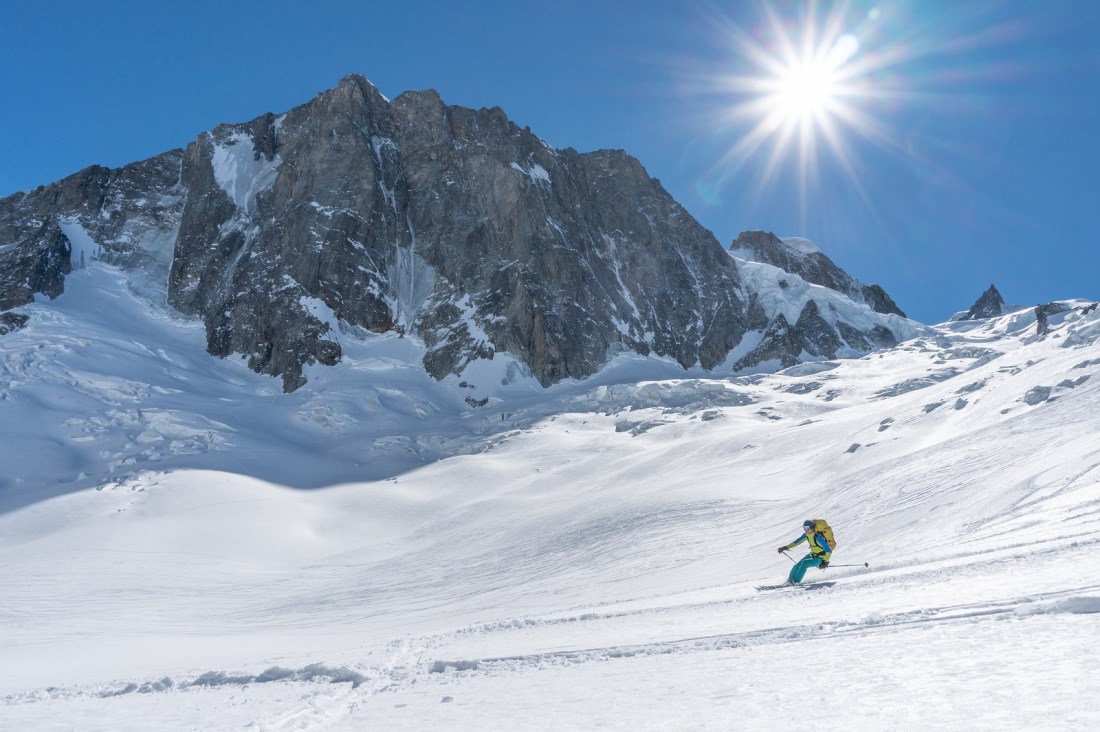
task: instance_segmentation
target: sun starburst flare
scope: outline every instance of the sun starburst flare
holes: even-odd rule
[[[790,173],[792,160],[795,164],[804,206],[809,187],[817,181],[824,152],[845,171],[855,190],[865,199],[849,137],[858,136],[887,148],[900,149],[900,145],[868,110],[875,105],[888,104],[897,93],[894,78],[879,73],[905,58],[903,46],[871,52],[860,39],[873,36],[878,12],[873,10],[854,22],[844,6],[820,18],[810,3],[802,16],[792,21],[766,6],[763,25],[750,31],[728,25],[725,34],[739,71],[714,76],[711,89],[729,99],[717,124],[724,129],[747,130],[715,160],[710,190],[715,190],[747,164],[765,155],[763,184],[772,183],[781,171]],[[707,198],[707,192],[700,186],[700,194]]]

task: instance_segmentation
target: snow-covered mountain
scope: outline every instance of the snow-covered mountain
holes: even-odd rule
[[[363,77],[350,76],[309,102],[280,115],[266,114],[247,123],[220,125],[184,148],[115,170],[95,166],[56,183],[0,200],[0,312],[22,307],[39,294],[57,297],[71,271],[96,259],[121,266],[133,287],[175,311],[202,319],[207,351],[222,357],[243,355],[251,369],[280,377],[287,392],[301,387],[312,364],[335,365],[346,357],[338,329],[407,335],[424,344],[420,365],[435,379],[464,374],[473,364],[499,357],[512,360],[544,386],[597,373],[622,352],[671,358],[685,369],[700,367],[723,376],[763,338],[769,344],[741,365],[754,369],[868,351],[912,336],[914,325],[848,287],[852,279],[829,263],[842,293],[873,306],[870,314],[844,307],[777,322],[758,305],[752,277],[632,157],[621,151],[556,149],[509,121],[500,108],[475,110],[445,105],[434,91],[405,93],[391,102]],[[0,321],[4,331],[21,325],[20,311]],[[794,270],[810,283],[838,286]],[[787,326],[815,336],[787,336]]]
[[[185,148],[116,170],[95,167],[0,204],[0,729],[787,729],[811,719],[848,729],[1089,729],[1100,663],[1087,640],[1100,636],[1100,309],[1077,299],[1018,309],[985,295],[966,318],[930,327],[907,320],[882,289],[851,278],[808,240],[747,231],[727,253],[625,152],[554,150],[495,111],[449,107],[430,91],[387,100],[362,77],[353,77],[293,111],[214,129]],[[757,591],[784,580],[792,559],[779,553],[807,518],[827,518],[838,536],[832,565],[803,588]]]
[[[898,307],[881,286],[863,283],[840,268],[813,242],[803,237],[789,237],[781,238],[770,232],[758,231],[745,231],[729,247],[730,254],[739,259],[773,265],[808,282],[825,287],[848,296],[853,302],[865,304],[877,313],[892,314],[905,317],[904,312]]]
[[[1100,574],[1093,559],[1100,542],[1100,314],[1095,303],[1069,301],[1047,310],[1044,336],[1035,309],[923,328],[912,338],[862,357],[797,364],[777,372],[719,378],[699,367],[687,372],[673,359],[624,352],[595,376],[544,387],[512,358],[475,362],[465,377],[432,378],[419,364],[425,344],[393,332],[373,334],[332,322],[344,357],[338,368],[307,367],[308,384],[290,394],[240,360],[206,355],[203,323],[167,311],[130,289],[131,271],[95,259],[66,277],[64,294],[20,307],[28,322],[4,336],[0,368],[0,588],[0,726],[12,729],[391,729],[790,728],[812,714],[844,728],[1085,729],[1100,665],[1087,641],[1100,631]],[[758,593],[754,585],[783,581],[791,562],[775,550],[797,537],[803,518],[827,517],[838,535],[833,564],[810,588]],[[741,269],[760,280],[758,305],[770,317],[840,304],[835,293],[765,264]],[[810,682],[807,668],[821,661],[831,670],[826,682]]]
[[[763,330],[749,334],[742,342],[737,360],[733,364],[734,372],[773,371],[803,362],[856,357],[877,349],[890,347],[921,333],[919,324],[909,321],[879,286],[863,284],[838,267],[808,239],[796,237],[781,239],[771,232],[743,232],[730,248],[729,253],[737,261],[748,295],[750,311],[755,312],[758,321],[767,323]]]

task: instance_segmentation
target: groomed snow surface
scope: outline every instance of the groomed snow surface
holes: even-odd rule
[[[943,324],[887,353],[741,378],[681,372],[659,361],[621,358],[596,379],[541,390],[506,361],[434,384],[416,366],[418,345],[406,339],[338,334],[348,356],[339,367],[313,370],[304,389],[283,396],[276,381],[203,353],[201,324],[176,319],[130,295],[120,273],[96,262],[70,276],[63,297],[26,308],[32,322],[0,343],[0,730],[715,729],[1082,730],[1094,727],[1100,677],[1100,313],[1073,301],[1040,339],[1031,310],[988,321]],[[805,587],[759,592],[754,586],[783,581],[792,561],[775,550],[798,536],[804,518],[828,518],[839,542],[830,570],[810,570]]]

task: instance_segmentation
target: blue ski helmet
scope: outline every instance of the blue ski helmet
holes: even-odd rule
[[[806,520],[803,524],[804,529],[805,528],[816,528],[816,525],[814,521],[810,520]]]

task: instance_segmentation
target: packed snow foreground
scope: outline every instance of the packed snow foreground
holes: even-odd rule
[[[1033,308],[988,320],[943,324],[897,347],[856,360],[800,365],[780,373],[720,379],[649,360],[623,357],[592,379],[542,389],[500,360],[437,384],[422,374],[412,340],[344,333],[345,363],[311,373],[308,386],[286,396],[274,380],[204,353],[202,325],[175,319],[129,295],[120,274],[97,262],[69,277],[63,297],[30,306],[28,327],[4,337],[0,368],[0,589],[0,728],[13,730],[298,729],[792,729],[814,718],[835,729],[1087,729],[1100,685],[1100,384],[1100,311],[1067,301],[1039,337]],[[827,584],[760,593],[753,586],[783,581],[791,563],[774,549],[798,537],[803,519],[825,517],[837,533],[833,566],[806,579]]]

